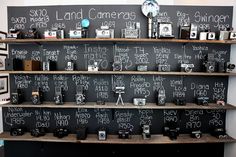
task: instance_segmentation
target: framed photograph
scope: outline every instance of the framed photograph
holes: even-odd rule
[[[2,40],[6,39],[7,33],[0,31],[0,40]],[[7,50],[7,44],[5,43],[0,43],[0,50]]]
[[[8,76],[0,76],[0,94],[8,93]]]
[[[7,54],[0,54],[0,71],[3,70],[5,70],[5,60],[7,56]]]

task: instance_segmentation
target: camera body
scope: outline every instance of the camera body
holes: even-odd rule
[[[122,60],[120,56],[114,56],[114,61],[112,65],[113,69],[113,71],[122,71],[122,67],[123,69],[122,64]]]
[[[76,30],[70,30],[69,33],[69,38],[75,39],[82,38],[87,38],[88,36],[88,29],[87,29],[80,27]]]
[[[95,63],[91,65],[88,65],[88,71],[98,71],[99,70],[98,63],[97,62],[93,62]]]
[[[36,29],[37,28],[31,28],[31,30],[30,28],[26,34],[25,32],[25,38],[28,39],[41,39],[41,35],[40,34]]]
[[[210,40],[215,40],[216,38],[216,33],[214,32],[208,32],[208,34],[207,39]]]
[[[124,29],[121,30],[121,34],[122,32],[121,36],[122,38],[126,38],[133,39],[140,38],[140,30],[141,32],[140,27],[140,22],[136,22],[136,23],[132,25],[132,24],[128,26]]]
[[[146,99],[144,98],[134,98],[133,100],[133,104],[137,106],[145,106],[146,104]]]
[[[107,138],[107,133],[106,128],[102,127],[98,129],[98,140],[105,141]]]
[[[56,128],[53,133],[53,136],[60,138],[62,138],[68,136],[69,132],[69,130],[65,128]]]
[[[43,69],[43,71],[51,71],[56,70],[56,62],[54,61],[49,60],[47,61],[43,61],[42,67]]]
[[[219,40],[228,40],[229,38],[229,33],[230,35],[229,31],[220,31]]]
[[[130,134],[129,130],[120,129],[119,131],[118,129],[118,138],[123,139],[129,139],[130,138]]]
[[[95,31],[96,35],[96,38],[114,38],[114,29],[109,29],[109,26],[101,26],[101,28],[100,29],[96,29]]]
[[[158,64],[158,69],[157,67],[158,71],[163,72],[170,72],[170,65],[164,64]]]
[[[175,104],[178,106],[185,106],[186,104],[186,99],[184,98],[176,98],[175,100]]]
[[[180,128],[178,127],[173,127],[165,126],[164,129],[163,134],[164,136],[168,136],[171,140],[176,140],[179,135]]]
[[[162,23],[158,23],[159,29],[159,36],[157,37],[162,38],[174,38],[173,32],[172,23],[166,22],[160,22]]]
[[[226,67],[225,71],[228,72],[232,72],[235,68],[235,64],[231,64],[230,62],[226,62]]]
[[[7,38],[12,39],[24,39],[24,35],[22,31],[17,29],[10,29],[7,35]]]
[[[215,72],[215,68],[216,64],[215,61],[208,61],[204,63],[205,71],[209,73],[214,72]]]
[[[151,138],[150,127],[150,125],[143,125],[142,128],[142,136],[144,140],[149,139]]]
[[[166,102],[166,97],[165,90],[162,86],[162,88],[159,88],[157,96],[157,105],[162,106],[164,106]]]
[[[209,102],[209,97],[197,97],[196,99],[196,103],[199,105],[207,106]]]
[[[76,136],[77,134],[76,138],[77,136],[77,140],[85,140],[87,137],[87,127],[81,127],[76,130]]]
[[[74,67],[74,62],[72,61],[68,61],[66,64],[65,70],[68,71],[73,71],[75,66]]]
[[[193,68],[194,68],[194,64],[185,64],[181,63],[180,68],[181,68],[181,72],[185,72],[189,73],[192,72]]]
[[[55,87],[55,93],[54,100],[56,105],[62,105],[64,102],[64,96],[62,87]]]
[[[16,89],[16,91],[11,93],[11,103],[14,104],[21,104],[23,101],[23,95],[21,89]]]
[[[199,40],[207,40],[208,34],[208,32],[200,32],[199,35]]]
[[[11,128],[10,131],[10,135],[13,136],[20,136],[24,135],[25,131],[26,133],[26,128],[22,127],[17,127],[19,128]]]
[[[190,25],[190,35],[189,39],[197,39],[198,31],[198,25],[193,23]]]
[[[5,64],[6,70],[11,70],[9,71],[13,70],[15,71],[19,71],[23,70],[23,60],[21,59],[16,58],[10,59],[12,58],[6,58],[5,60]]]
[[[44,38],[47,39],[57,39],[57,31],[55,30],[46,30],[44,33]]]
[[[31,136],[37,137],[44,136],[46,133],[46,128],[42,127],[37,127],[39,128],[32,129],[31,132]]]
[[[141,64],[137,66],[137,71],[148,71],[148,66],[143,64]]]
[[[182,39],[189,39],[190,37],[190,26],[180,26],[179,29],[180,27],[179,32],[179,38]]]
[[[236,31],[232,31],[231,33],[230,31],[229,39],[234,40],[236,39]]]
[[[43,94],[39,88],[37,89],[32,90],[32,94],[31,99],[33,104],[36,105],[41,104],[43,100]]]
[[[226,132],[224,128],[216,128],[212,130],[211,135],[219,139],[221,139],[228,138],[228,134],[227,136]]]
[[[191,133],[191,137],[194,138],[200,139],[202,136],[202,132],[199,130],[195,130],[197,131],[192,131]]]
[[[85,104],[85,101],[86,97],[85,99],[84,89],[83,85],[77,85],[76,88],[76,96],[75,94],[76,99],[76,103],[77,105],[81,105]]]

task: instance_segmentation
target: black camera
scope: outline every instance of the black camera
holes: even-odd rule
[[[14,104],[21,104],[23,101],[23,95],[21,89],[16,89],[16,91],[11,93],[11,103]]]
[[[41,104],[43,101],[43,94],[41,90],[39,89],[41,88],[37,88],[37,89],[32,90],[32,94],[31,98],[32,102],[34,105]]]
[[[197,97],[196,100],[196,102],[198,105],[202,105],[207,106],[209,102],[209,97]]]
[[[75,94],[76,100],[76,104],[79,105],[85,104],[85,98],[84,89],[83,85],[77,85],[76,88],[76,96]]]
[[[66,136],[68,136],[69,132],[69,130],[65,128],[56,128],[53,133],[53,136],[60,138],[62,138]]]
[[[13,136],[20,136],[24,135],[25,131],[26,133],[26,128],[24,127],[19,127],[17,128],[11,128],[10,131],[10,135]]]
[[[62,87],[55,87],[55,93],[54,100],[56,105],[62,105],[64,102],[64,96]]]
[[[184,98],[176,98],[175,100],[175,104],[179,106],[183,106],[186,105],[186,99]]]
[[[191,137],[194,138],[200,139],[202,136],[202,132],[200,130],[196,130],[191,132]]]
[[[73,61],[69,61],[66,63],[65,70],[69,71],[73,71],[75,68],[74,69],[75,66]]]
[[[52,71],[56,70],[56,62],[54,61],[49,60],[47,61],[43,61],[43,66],[42,67],[43,71]]]
[[[99,128],[97,133],[98,137],[98,141],[99,140],[103,141],[107,139],[107,132],[105,127],[100,127],[102,128]]]
[[[190,26],[180,26],[179,33],[179,38],[182,39],[189,39],[190,37]]]
[[[144,140],[146,139],[150,139],[151,137],[150,129],[150,125],[143,125],[142,128],[142,136]]]
[[[131,24],[124,29],[121,29],[121,38],[129,38],[131,39],[140,38],[141,33],[140,26],[140,22],[136,22],[135,24]]]
[[[41,39],[41,35],[40,34],[37,30],[36,28],[32,28],[28,30],[29,31],[25,33],[25,38],[28,39]]]
[[[179,127],[175,127],[165,126],[164,129],[163,134],[164,136],[168,136],[171,140],[176,140],[179,135],[180,128]]]
[[[158,71],[163,72],[169,72],[170,70],[170,65],[164,64],[158,64]]]
[[[81,127],[76,130],[76,136],[77,134],[76,138],[77,136],[77,140],[85,140],[87,137],[87,127]]]
[[[5,64],[6,70],[7,70],[22,71],[23,69],[23,61],[20,59],[16,58],[10,59],[12,58],[6,58],[5,60]]]
[[[221,73],[225,72],[226,68],[225,70],[225,62],[224,61],[220,61],[219,63],[218,61],[218,72],[222,72]]]
[[[7,33],[7,38],[12,39],[24,39],[24,35],[22,31],[18,29],[10,29],[8,35]]]
[[[166,102],[166,97],[165,90],[162,86],[161,88],[159,88],[157,96],[157,105],[164,106]]]
[[[130,138],[130,134],[129,130],[120,129],[118,132],[118,138],[123,139],[129,139]]]
[[[212,130],[211,135],[219,139],[228,138],[228,134],[227,136],[226,132],[224,128],[216,128]]]
[[[203,64],[204,67],[206,72],[210,72],[208,73],[215,72],[216,71],[216,67],[215,69],[216,65],[215,58],[214,57],[214,53],[208,53],[206,60]]]
[[[230,64],[232,63],[228,62],[226,64],[226,70],[224,71],[228,72],[232,72],[233,70],[234,68],[235,70],[235,64]]]
[[[37,137],[44,136],[46,133],[46,128],[44,127],[37,127],[39,128],[32,129],[31,132],[31,136]]]
[[[208,32],[208,34],[207,39],[210,40],[215,40],[216,38],[216,33],[214,32]]]
[[[181,71],[181,72],[185,72],[189,73],[192,72],[193,68],[194,68],[194,64],[182,64],[180,65]]]

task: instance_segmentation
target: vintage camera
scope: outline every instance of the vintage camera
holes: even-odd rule
[[[146,99],[144,98],[134,98],[133,100],[133,104],[137,106],[142,106],[146,105]]]
[[[39,88],[37,89],[32,90],[32,94],[31,98],[32,102],[34,105],[41,104],[43,100],[43,93],[42,92]]]
[[[85,140],[87,137],[87,127],[83,126],[84,127],[80,127],[76,130],[76,134],[77,140]]]
[[[149,139],[151,138],[150,127],[150,125],[143,125],[142,128],[142,136],[144,140]]]
[[[185,72],[189,73],[192,72],[193,68],[194,68],[194,64],[185,64],[181,63],[180,68],[181,68],[181,72]]]
[[[158,64],[158,71],[163,72],[169,72],[170,70],[170,65],[164,64]]]
[[[158,24],[159,28],[159,38],[174,38],[172,24],[173,23],[163,22]]]
[[[37,71],[42,70],[40,68],[41,62],[36,60],[23,60],[23,67],[24,71]]]
[[[223,100],[217,100],[216,103],[218,105],[225,106],[225,101]]]
[[[180,128],[179,127],[175,127],[165,126],[164,129],[163,134],[164,136],[168,136],[171,140],[176,140],[179,135]]]
[[[32,129],[31,132],[31,136],[37,137],[44,136],[46,133],[46,128],[44,127],[37,127],[39,128]]]
[[[196,102],[198,105],[202,105],[207,106],[209,102],[209,97],[197,97],[196,100]]]
[[[228,40],[229,38],[229,33],[230,35],[229,31],[220,31],[219,40]]]
[[[207,40],[208,32],[200,32],[199,36],[199,40]]]
[[[7,38],[10,39],[24,39],[24,35],[22,31],[17,29],[10,29],[7,35]]]
[[[99,70],[98,63],[99,62],[94,62],[94,64],[90,65],[88,65],[88,71],[98,71]]]
[[[225,72],[226,68],[225,70],[225,63],[222,59],[222,61],[219,61],[217,65],[218,65],[218,72],[222,72],[221,73]]]
[[[226,132],[224,128],[214,128],[211,133],[211,135],[219,139],[221,139],[228,138],[228,134],[227,136]]]
[[[62,105],[64,102],[64,96],[62,87],[55,87],[55,93],[54,100],[56,105]]]
[[[52,71],[56,70],[56,62],[54,61],[49,60],[47,61],[43,61],[42,67],[43,71]]]
[[[232,63],[228,62],[226,64],[226,72],[232,72],[235,68],[235,64],[230,64]]]
[[[121,56],[114,56],[114,61],[112,65],[113,69],[113,71],[122,71],[122,61]]]
[[[138,65],[137,67],[137,71],[147,71],[148,70],[148,66],[146,65]]]
[[[57,32],[57,39],[64,39],[65,37],[65,33],[64,29],[59,29],[58,27]]]
[[[164,106],[166,102],[166,99],[165,90],[162,86],[161,88],[159,88],[157,96],[157,105],[162,106]]]
[[[65,70],[68,71],[73,71],[75,66],[74,67],[74,62],[72,61],[68,61],[66,64]]]
[[[53,136],[60,138],[62,138],[66,136],[68,136],[69,132],[70,131],[66,128],[56,128],[53,133]]]
[[[80,38],[86,38],[86,33],[84,29],[80,28],[76,29],[78,30],[70,30],[69,33],[69,38],[75,38],[73,39]]]
[[[118,129],[118,138],[123,139],[129,139],[130,138],[130,134],[129,130],[120,129],[119,131]]]
[[[189,39],[197,39],[198,32],[198,28],[197,24],[193,24],[193,22],[190,26],[190,35]]]
[[[76,88],[76,96],[75,94],[76,100],[76,104],[79,105],[85,104],[85,98],[84,89],[83,85],[77,85]]]
[[[24,127],[19,127],[17,128],[11,128],[10,131],[10,135],[13,136],[20,136],[24,135],[25,131],[26,133],[26,128]]]
[[[46,30],[44,33],[44,38],[47,39],[57,39],[57,30]]]
[[[133,39],[140,38],[140,30],[141,32],[140,27],[140,22],[136,22],[136,23],[132,25],[133,24],[131,24],[124,29],[121,30],[121,34],[122,32],[121,37],[124,38],[128,38]]]
[[[186,99],[184,98],[176,98],[175,100],[175,104],[179,106],[185,106],[186,104]]]
[[[211,73],[211,72],[215,72],[215,62],[213,61],[208,61],[204,63],[205,71]]]
[[[179,38],[182,39],[189,39],[190,37],[190,26],[180,26],[179,29],[180,27],[179,32]]]
[[[103,100],[97,100],[96,103],[98,105],[105,105],[105,101]]]
[[[231,33],[230,31],[229,39],[234,40],[236,39],[236,31],[232,31]]]
[[[195,138],[200,139],[202,136],[202,132],[199,130],[195,130],[197,131],[192,131],[190,136],[193,138]]]
[[[25,32],[25,38],[28,39],[41,39],[41,34],[40,36],[39,30],[38,32],[36,28],[31,28],[31,30],[30,28],[26,34]]]
[[[12,58],[6,58],[5,60],[5,64],[6,70],[10,70],[19,71],[23,70],[23,61],[20,59],[16,58],[10,59]]]
[[[106,128],[102,127],[98,129],[98,134],[97,132],[98,137],[98,141],[99,140],[103,141],[107,139],[107,133]]]
[[[216,33],[214,32],[208,32],[208,34],[207,39],[210,40],[215,40],[216,38]]]
[[[23,95],[21,89],[16,89],[16,91],[11,93],[11,103],[14,104],[21,104],[23,101]]]
[[[114,38],[114,29],[109,29],[109,26],[101,26],[101,28],[100,29],[96,29],[95,31],[96,35],[96,38]]]

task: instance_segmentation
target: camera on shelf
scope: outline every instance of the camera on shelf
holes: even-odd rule
[[[62,138],[68,136],[69,132],[70,131],[66,128],[56,128],[53,133],[53,136],[60,138]]]
[[[220,73],[226,72],[225,65],[226,67],[225,63],[226,64],[222,59],[221,61],[219,61],[217,65],[218,65],[218,72],[222,72]]]
[[[222,30],[224,31],[220,31],[219,40],[228,40],[229,38],[229,34],[231,33],[227,30]]]
[[[10,29],[7,35],[7,38],[10,39],[24,39],[24,35],[22,31],[17,29]]]
[[[77,85],[76,88],[76,96],[75,94],[76,99],[76,103],[77,105],[81,105],[85,104],[85,100],[84,87],[83,85]]]
[[[68,61],[66,64],[65,70],[68,71],[73,71],[75,66],[73,61]]]
[[[179,135],[180,128],[175,126],[165,126],[163,131],[163,135],[166,136],[167,136],[172,140],[176,140]]]
[[[228,72],[232,72],[235,68],[235,64],[231,64],[230,62],[226,62],[226,70],[224,71]]]
[[[98,71],[99,70],[98,63],[99,62],[94,62],[94,64],[90,65],[88,65],[88,71]]]
[[[87,137],[87,127],[83,126],[84,127],[78,127],[80,128],[76,129],[76,133],[77,137],[76,135],[78,141],[79,140],[85,140]]]
[[[194,68],[194,64],[185,64],[181,63],[180,68],[181,66],[181,72],[185,72],[189,73],[192,72],[193,68]]]
[[[10,131],[10,135],[13,136],[20,136],[24,135],[25,131],[26,133],[26,128],[24,127],[18,127],[16,128],[11,128]]]
[[[158,66],[157,70],[158,68],[158,71],[163,72],[169,72],[170,70],[170,65],[166,64],[160,64],[156,65]]]
[[[133,100],[133,104],[137,106],[145,106],[146,104],[146,99],[144,98],[134,98]]]
[[[166,102],[166,96],[164,87],[160,87],[162,88],[159,88],[157,96],[157,105],[162,106],[164,106]]]
[[[144,140],[146,139],[150,139],[151,137],[150,129],[150,125],[143,125],[142,128],[142,136]]]
[[[75,38],[73,39],[80,38],[88,38],[88,28],[90,24],[89,20],[87,19],[83,19],[81,22],[81,26],[79,27],[75,30],[70,30],[69,33],[69,38]]]
[[[207,40],[208,35],[208,31],[206,30],[204,31],[199,33],[199,40]]]
[[[99,140],[103,141],[107,139],[107,132],[105,127],[102,127],[98,129],[98,134],[97,132],[98,137],[98,141]]]
[[[57,39],[57,30],[48,30],[44,31],[44,38],[47,39]]]
[[[56,62],[51,60],[47,60],[49,61],[43,61],[42,67],[43,69],[43,71],[52,71],[56,70]]]
[[[182,39],[189,39],[190,37],[190,26],[184,25],[179,27],[180,28],[179,31],[179,38]]]
[[[95,31],[96,35],[96,38],[114,38],[114,29],[109,29],[109,26],[101,26],[100,29],[96,29]]]
[[[143,64],[141,64],[137,66],[137,71],[148,71],[148,66]]]
[[[228,138],[228,134],[227,136],[226,132],[224,128],[214,128],[211,133],[211,135],[219,139],[221,139]]]
[[[217,71],[216,70],[216,63],[214,57],[214,53],[208,53],[206,60],[203,64],[206,72],[210,72],[209,73]]]
[[[231,31],[229,37],[229,39],[234,40],[236,39],[236,31]]]
[[[31,98],[32,102],[34,105],[41,104],[43,100],[43,94],[41,90],[39,89],[41,88],[36,88],[38,89],[34,89],[32,90],[32,94]]]
[[[159,38],[174,38],[173,32],[172,23],[166,22],[162,22],[158,24],[159,28]]]
[[[46,128],[44,127],[37,127],[39,128],[32,129],[31,132],[31,136],[37,137],[44,136],[46,133]]]
[[[32,28],[28,30],[29,31],[25,33],[25,38],[28,39],[41,39],[41,36],[39,30],[38,32],[36,28]]]
[[[209,102],[209,97],[197,97],[196,99],[196,103],[199,105],[207,106]]]
[[[57,28],[59,29],[55,30],[57,31],[57,39],[64,39],[65,37],[65,33],[64,29]]]
[[[202,136],[202,132],[200,130],[196,130],[191,132],[191,137],[194,138],[200,139]]]
[[[6,58],[5,60],[5,64],[6,70],[10,70],[19,71],[23,70],[23,60],[21,59],[16,58],[10,59],[12,58]]]
[[[24,100],[23,99],[23,95],[21,89],[16,89],[16,91],[11,93],[11,103],[14,104],[21,104]]]
[[[64,95],[62,87],[55,87],[55,91],[54,100],[56,105],[62,105],[64,102]]]
[[[198,35],[198,25],[193,23],[190,25],[190,35],[189,39],[197,39]]]
[[[124,29],[121,30],[121,34],[122,32],[121,37],[124,38],[128,38],[133,39],[140,38],[140,31],[141,33],[140,26],[140,22],[136,22],[135,24],[131,24]]]
[[[216,38],[216,33],[214,32],[208,32],[208,34],[207,39],[210,40],[215,40]]]
[[[118,138],[123,139],[127,139],[131,138],[130,135],[130,131],[129,130],[121,129],[119,130],[118,131]]]
[[[186,99],[184,98],[176,98],[174,102],[177,106],[185,106],[186,104]]]
[[[122,61],[121,56],[116,55],[115,57],[114,55],[114,61],[112,65],[113,69],[113,71],[122,71]]]

